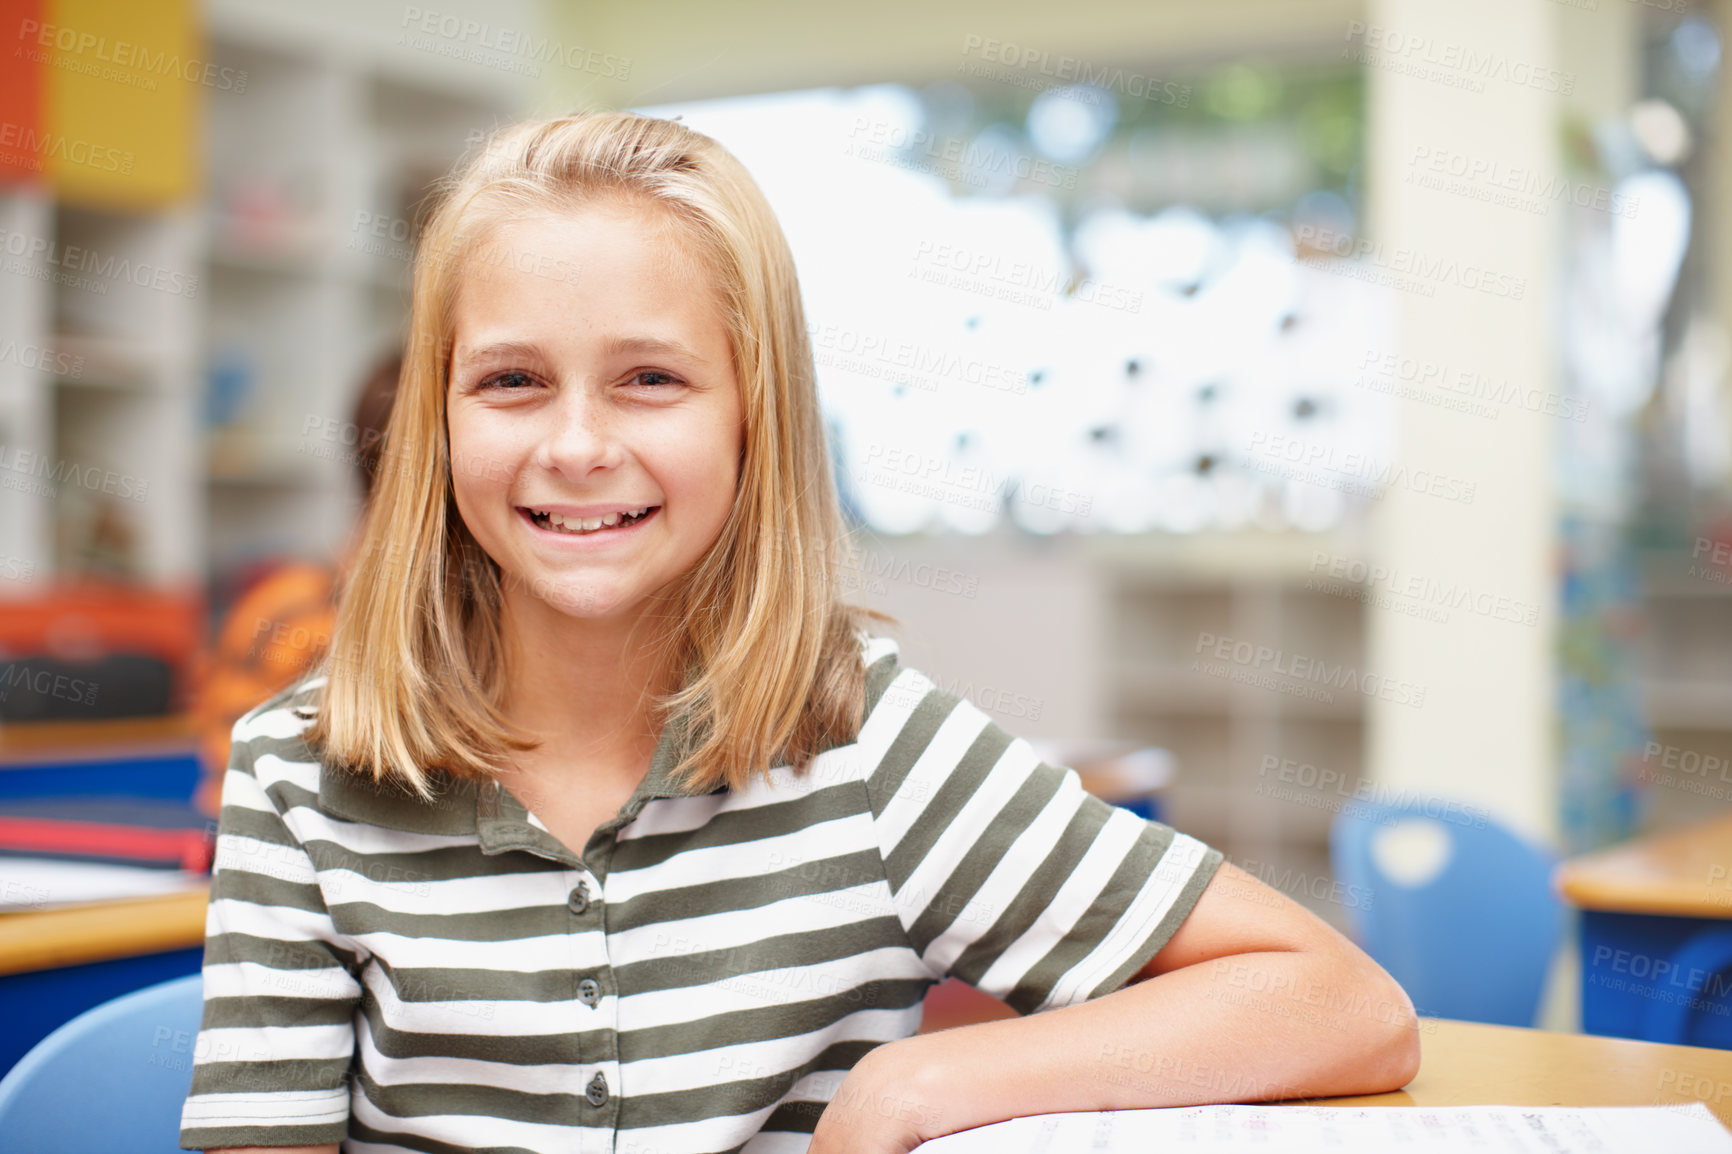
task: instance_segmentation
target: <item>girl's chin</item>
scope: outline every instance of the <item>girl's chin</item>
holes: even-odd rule
[[[639,606],[644,598],[601,585],[568,582],[552,577],[520,579],[506,574],[502,579],[506,603],[517,601],[530,604],[540,609],[549,609],[567,617],[587,619],[605,619],[626,614]]]

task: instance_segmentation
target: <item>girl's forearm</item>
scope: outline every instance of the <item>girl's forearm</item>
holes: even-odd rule
[[[922,1139],[1018,1116],[1041,1113],[1136,1108],[1378,1092],[1397,1088],[1411,1079],[1418,1062],[1417,1021],[1405,993],[1381,971],[1357,956],[1326,951],[1273,951],[1233,955],[1178,969],[1089,1002],[1014,1020],[996,1021],[905,1039],[868,1054],[853,1092],[870,1114],[894,1110],[920,1130]]]

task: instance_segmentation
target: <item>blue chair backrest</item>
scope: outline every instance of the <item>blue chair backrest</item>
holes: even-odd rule
[[[1564,929],[1564,910],[1550,887],[1555,858],[1473,808],[1435,803],[1388,805],[1355,801],[1338,813],[1331,826],[1331,858],[1337,881],[1366,897],[1346,909],[1361,946],[1402,985],[1422,1015],[1516,1026],[1533,1026],[1551,962]],[[1389,875],[1377,860],[1376,841],[1410,822],[1427,823],[1448,842],[1448,856],[1434,874],[1410,886]]]
[[[179,1154],[180,1114],[190,1088],[194,1046],[202,1015],[202,976],[195,974],[151,986],[94,1007],[56,1029],[27,1053],[0,1082],[0,1154]]]
[[[1691,982],[1675,991],[1682,994],[1689,990],[1700,995],[1651,999],[1641,1037],[1649,1041],[1682,1045],[1724,1045],[1723,1041],[1694,1037],[1692,1027],[1696,1021],[1713,1022],[1708,1013],[1715,1000],[1708,991],[1725,989],[1721,982],[1697,983],[1693,975],[1715,978],[1732,971],[1732,929],[1722,925],[1709,925],[1696,932],[1679,945],[1669,959],[1672,974],[1692,975]]]

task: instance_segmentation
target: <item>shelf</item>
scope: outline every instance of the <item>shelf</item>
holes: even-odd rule
[[[1126,535],[1091,534],[1078,540],[1087,557],[1110,568],[1133,573],[1138,585],[1220,584],[1247,581],[1293,581],[1317,574],[1317,555],[1364,558],[1369,548],[1360,534],[1346,529],[1328,533],[1309,533],[1294,531],[1248,531],[1186,535],[1158,533]]]
[[[1650,599],[1688,599],[1732,597],[1732,565],[1719,566],[1703,564],[1704,573],[1723,573],[1728,581],[1719,581],[1708,575],[1689,576],[1687,566],[1685,572],[1648,573],[1643,579],[1643,595]]]
[[[52,360],[57,363],[65,358],[77,363],[76,371],[51,373],[59,385],[111,391],[146,392],[160,388],[167,370],[168,350],[133,339],[85,334],[61,333],[52,337]]]
[[[354,248],[347,245],[336,254],[336,271],[345,282],[360,286],[374,293],[399,295],[406,311],[412,284],[412,242],[385,240],[369,237],[357,239]]]
[[[1147,715],[1234,716],[1243,712],[1242,703],[1234,697],[1234,687],[1268,694],[1270,712],[1295,719],[1336,720],[1360,719],[1364,714],[1364,695],[1354,690],[1271,674],[1272,684],[1291,688],[1292,693],[1268,686],[1246,684],[1190,669],[1190,662],[1181,663],[1123,661],[1118,661],[1108,676],[1117,687],[1117,712]],[[1312,697],[1306,693],[1328,694],[1329,700]],[[1246,669],[1247,675],[1257,675],[1259,671]],[[1223,664],[1210,658],[1210,666]]]
[[[252,470],[220,473],[213,471],[207,476],[207,484],[213,488],[286,489],[313,488],[321,487],[321,478],[309,472],[300,472],[284,467],[266,467]]]
[[[1642,688],[1645,717],[1651,727],[1673,729],[1732,730],[1732,681],[1685,679],[1647,678]]]
[[[241,425],[212,430],[208,435],[205,447],[207,484],[218,487],[279,488],[310,488],[323,486],[328,479],[320,461],[297,452],[292,443],[246,426]]]
[[[313,277],[324,271],[324,263],[319,253],[310,246],[300,248],[288,247],[278,250],[262,249],[249,249],[229,243],[213,241],[210,251],[210,264],[217,270],[243,273],[292,277]]]
[[[225,461],[215,461],[207,468],[206,483],[212,488],[284,489],[306,489],[323,488],[326,479],[305,460],[272,455],[243,464]]]

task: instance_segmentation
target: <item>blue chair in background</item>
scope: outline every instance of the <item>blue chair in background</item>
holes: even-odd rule
[[[202,1017],[202,976],[193,974],[149,987],[106,1002],[77,1016],[36,1044],[0,1082],[0,1154],[179,1154],[180,1114],[191,1084],[194,1045]]]
[[[1454,806],[1446,819],[1438,817],[1438,804],[1384,805],[1354,801],[1335,817],[1331,829],[1331,858],[1337,881],[1369,896],[1347,910],[1359,944],[1403,986],[1422,1016],[1532,1027],[1565,920],[1565,911],[1551,889],[1555,858],[1487,817]],[[1386,867],[1387,843],[1419,834],[1443,855],[1423,877],[1405,879]]]
[[[1675,981],[1666,991],[1675,996],[1644,998],[1647,1008],[1641,1038],[1668,1044],[1727,1047],[1730,1040],[1724,1018],[1713,1015],[1725,1013],[1726,995],[1729,985],[1725,976],[1732,972],[1732,928],[1714,926],[1702,929],[1685,939],[1670,957],[1668,974],[1686,976],[1681,986]],[[1584,1017],[1591,1017],[1589,999],[1584,1001]]]

